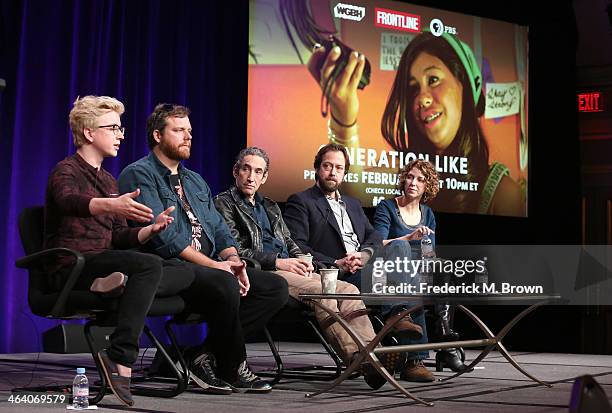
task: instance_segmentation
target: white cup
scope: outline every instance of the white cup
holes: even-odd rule
[[[297,253],[296,258],[300,260],[305,261],[312,265],[313,257],[312,255],[308,253],[309,254],[298,254]],[[308,271],[307,277],[311,277],[311,273],[309,272]]]
[[[309,262],[311,265],[314,257],[310,254],[297,254],[296,257],[297,258],[301,260],[303,260]]]
[[[330,269],[320,269],[319,271],[321,278],[322,289],[322,293],[327,294],[336,294],[336,287],[339,269],[335,268]]]

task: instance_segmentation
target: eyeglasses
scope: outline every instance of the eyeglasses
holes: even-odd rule
[[[96,127],[99,128],[107,128],[111,130],[114,134],[116,136],[120,135],[118,134],[125,135],[125,127],[114,124],[110,125],[103,125]]]

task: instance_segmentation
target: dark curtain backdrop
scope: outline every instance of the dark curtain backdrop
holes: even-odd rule
[[[44,203],[44,192],[48,173],[57,162],[74,152],[67,117],[75,97],[90,94],[115,96],[127,106],[122,121],[127,130],[118,158],[105,160],[104,167],[116,177],[123,167],[148,153],[145,134],[145,119],[158,102],[171,102],[187,105],[192,111],[190,118],[194,131],[192,154],[186,165],[202,174],[216,194],[231,182],[231,159],[244,146],[247,72],[248,2],[185,1],[91,0],[86,1],[0,0],[0,78],[7,79],[7,90],[0,92],[1,186],[0,216],[2,220],[0,262],[3,266],[0,275],[0,353],[38,351],[40,333],[58,323],[31,315],[27,303],[27,273],[14,267],[14,260],[23,255],[16,222],[21,208]]]

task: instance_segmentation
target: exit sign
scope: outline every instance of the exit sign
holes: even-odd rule
[[[602,93],[598,91],[594,92],[581,93],[577,94],[578,104],[578,112],[603,112],[603,104]]]

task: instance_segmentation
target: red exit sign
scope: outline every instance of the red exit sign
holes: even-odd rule
[[[603,101],[601,92],[589,92],[585,93],[581,93],[577,94],[578,104],[578,108],[579,112],[599,112],[603,111]]]

